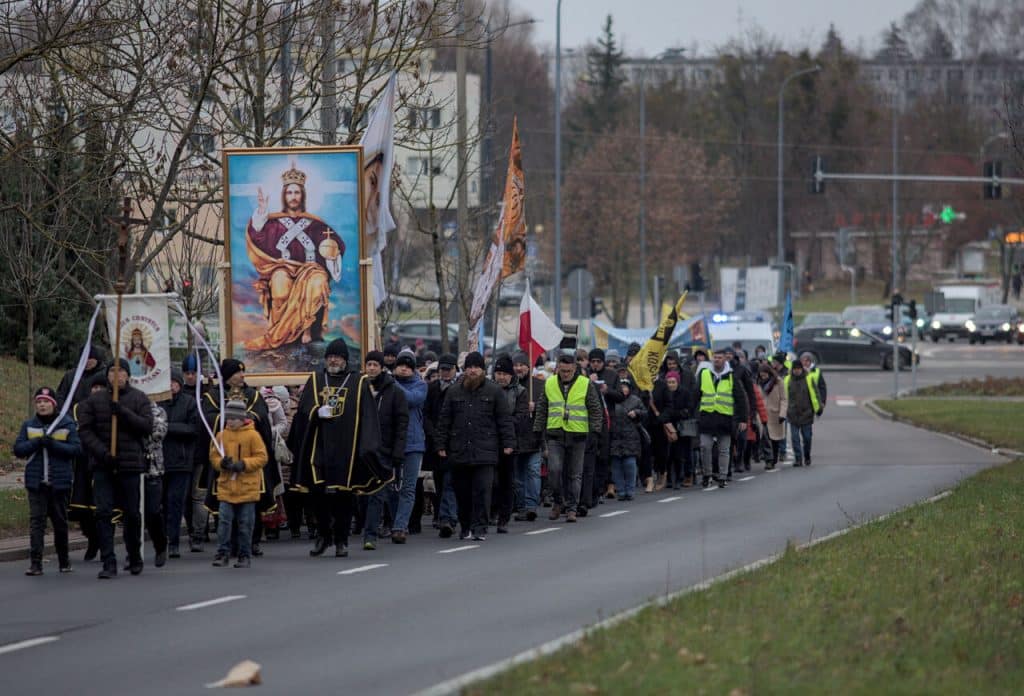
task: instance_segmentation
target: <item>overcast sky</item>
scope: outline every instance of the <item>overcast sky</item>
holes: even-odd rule
[[[565,47],[577,47],[595,39],[607,14],[612,14],[615,31],[628,55],[654,56],[666,48],[681,46],[690,49],[696,46],[699,55],[710,55],[714,48],[757,27],[781,41],[783,48],[818,47],[826,34],[830,23],[834,23],[845,43],[852,49],[861,47],[870,52],[879,46],[881,33],[893,21],[897,21],[916,4],[916,0],[632,0],[614,2],[610,0],[562,0],[562,42]],[[541,21],[534,29],[539,44],[554,46],[556,26],[556,0],[490,0],[499,8],[506,4],[522,9]]]

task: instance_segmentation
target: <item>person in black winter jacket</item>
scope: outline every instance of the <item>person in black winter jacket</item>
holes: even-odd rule
[[[456,356],[452,354],[442,354],[438,361],[438,378],[429,384],[426,402],[424,408],[424,428],[426,443],[426,450],[423,462],[423,469],[432,472],[434,481],[436,502],[434,513],[435,521],[441,538],[451,538],[457,523],[457,505],[449,474],[447,458],[441,458],[438,454],[437,426],[446,392],[458,377]]]
[[[72,572],[69,555],[67,515],[72,483],[73,460],[82,452],[74,420],[66,415],[57,421],[58,402],[52,389],[44,387],[36,391],[34,399],[36,415],[22,424],[13,448],[15,456],[26,459],[24,479],[29,501],[30,527],[30,567],[26,575],[41,576],[46,520],[50,519],[54,533],[54,544],[58,557],[60,573]]]
[[[693,417],[696,403],[696,382],[694,376],[687,370],[678,371],[671,370],[655,383],[652,399],[657,413],[655,420],[665,442],[664,480],[658,482],[659,487],[670,486],[674,489],[692,485],[693,467],[691,453],[693,445],[691,438],[683,436],[679,429],[680,422]],[[673,433],[675,439],[671,440],[668,433]]]
[[[370,381],[370,389],[376,405],[380,428],[380,461],[393,470],[397,479],[391,485],[398,490],[402,489],[400,477],[403,470],[404,455],[408,428],[408,408],[404,391],[396,384],[392,375],[384,369],[384,354],[379,351],[369,351],[364,361],[364,370]],[[371,496],[367,501],[366,517],[363,534],[365,550],[375,550],[382,509],[387,507],[389,490],[385,487]],[[386,535],[390,537],[390,529]]]
[[[540,504],[542,483],[541,474],[542,455],[539,436],[533,432],[533,420],[536,404],[544,392],[545,384],[542,378],[533,376],[528,355],[524,352],[518,352],[513,357],[513,365],[519,384],[523,387],[528,404],[529,418],[525,424],[516,421],[517,439],[517,450],[515,466],[515,508],[517,521],[534,521],[537,517],[537,508]]]
[[[610,443],[611,413],[615,405],[624,399],[618,387],[618,376],[616,370],[606,366],[604,350],[595,347],[588,353],[588,366],[586,374],[597,389],[605,413],[600,433],[589,442],[584,465],[580,512],[582,516],[586,515],[587,508],[595,507],[603,494],[614,498],[614,488],[611,482],[611,475],[609,447]]]
[[[515,461],[522,448],[529,448],[535,439],[532,430],[532,421],[529,410],[529,396],[526,388],[520,385],[515,377],[512,359],[506,355],[500,355],[495,362],[494,380],[501,389],[513,418],[515,437],[514,452],[510,455],[500,455],[497,470],[498,477],[497,494],[497,533],[502,534],[507,533],[515,501],[515,487],[514,483]]]
[[[734,373],[724,351],[714,350],[712,366],[699,368],[696,378],[700,395],[698,400],[700,441],[704,468],[702,485],[707,486],[713,474],[719,487],[725,487],[728,472],[731,440],[735,429],[741,434],[745,432],[748,412],[748,403],[745,389]],[[714,466],[712,455],[717,443],[717,470]]]
[[[463,538],[472,537],[480,542],[486,538],[494,473],[500,454],[512,455],[515,444],[515,432],[507,401],[498,386],[486,379],[484,358],[479,352],[470,352],[464,360],[464,374],[460,381],[450,387],[445,397],[437,429],[437,441],[440,456],[449,458],[453,485],[458,504],[458,515]]]
[[[184,379],[180,370],[171,369],[171,398],[160,403],[167,415],[167,433],[162,443],[165,473],[164,480],[166,503],[165,529],[168,540],[168,554],[170,558],[178,558],[181,526],[185,507],[191,496],[195,445],[198,438],[198,410],[195,399],[183,389]]]
[[[119,383],[119,397],[115,402],[110,391],[98,390],[81,403],[78,412],[80,438],[90,460],[103,568],[97,577],[107,579],[117,576],[117,564],[114,549],[114,532],[113,517],[115,501],[123,511],[124,537],[131,573],[138,576],[143,570],[141,545],[140,476],[146,469],[144,440],[153,430],[151,405],[145,394],[128,383],[129,365],[127,360],[119,359],[108,371],[108,381]],[[117,416],[116,454],[111,452],[112,421]]]

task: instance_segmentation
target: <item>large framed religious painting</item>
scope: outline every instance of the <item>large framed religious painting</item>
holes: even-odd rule
[[[224,222],[227,270],[224,334],[227,354],[244,362],[248,376],[280,384],[303,381],[308,373],[321,367],[327,344],[341,337],[349,347],[351,365],[359,365],[367,340],[366,279],[359,260],[363,257],[362,208],[362,152],[359,146],[234,149],[224,150],[225,211]]]

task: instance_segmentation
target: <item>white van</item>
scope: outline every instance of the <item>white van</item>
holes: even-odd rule
[[[773,325],[769,322],[751,322],[739,321],[736,322],[710,323],[709,330],[713,349],[726,348],[731,346],[738,341],[749,356],[753,357],[756,347],[760,345],[765,347],[769,356],[775,352],[776,338],[773,334]]]
[[[965,324],[981,307],[999,303],[1001,299],[1001,291],[998,283],[985,283],[981,284],[956,284],[936,286],[935,291],[943,294],[944,300],[942,308],[933,314],[930,326],[930,332],[933,342],[938,342],[942,338],[947,338],[951,341],[958,337],[968,338],[969,332]]]

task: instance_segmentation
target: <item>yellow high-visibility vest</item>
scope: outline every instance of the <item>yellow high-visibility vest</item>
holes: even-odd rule
[[[706,413],[716,413],[732,417],[734,413],[733,386],[733,372],[720,379],[716,388],[711,370],[705,368],[701,373],[701,398],[700,411]]]
[[[569,391],[568,400],[563,397],[558,375],[553,375],[545,381],[545,392],[548,402],[547,430],[562,430],[572,433],[587,433],[589,429],[589,421],[586,403],[586,397],[589,386],[589,381],[586,377],[578,376]]]

